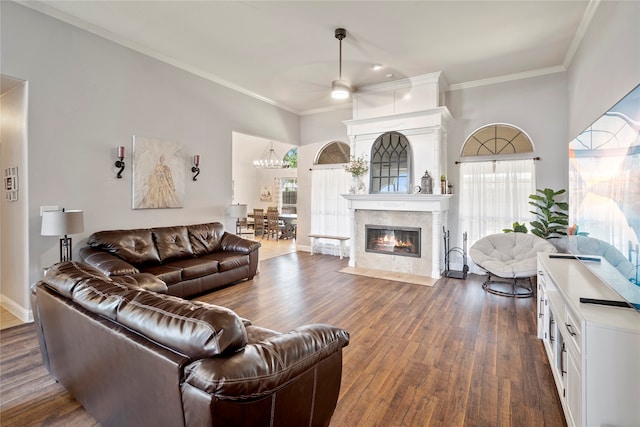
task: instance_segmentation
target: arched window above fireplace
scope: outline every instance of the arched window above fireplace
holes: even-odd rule
[[[411,164],[411,148],[408,140],[405,136],[398,132],[387,132],[378,137],[374,142],[371,150],[370,173],[370,193],[410,193]]]

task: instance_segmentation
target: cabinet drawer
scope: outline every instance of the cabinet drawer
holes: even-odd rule
[[[565,317],[564,328],[566,332],[567,341],[570,342],[579,355],[580,354],[581,344],[581,325],[577,318],[571,311],[568,307],[565,307]]]

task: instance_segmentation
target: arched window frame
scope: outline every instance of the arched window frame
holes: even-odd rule
[[[534,145],[529,135],[522,129],[512,124],[506,123],[491,123],[482,126],[473,131],[466,139],[461,148],[460,155],[463,160],[482,161],[480,160],[521,159],[531,155],[534,151]],[[521,139],[514,146],[514,139]],[[474,150],[474,147],[469,146],[475,143],[478,147]],[[513,135],[504,135],[508,132],[513,132]],[[475,154],[469,153],[475,150]]]
[[[401,133],[394,131],[381,134],[374,142],[371,146],[369,176],[369,186],[371,194],[386,193],[409,194],[412,189],[411,183],[412,177],[412,148],[410,143],[406,136]]]
[[[538,158],[533,156],[533,144],[530,137],[521,129],[513,125],[504,123],[493,123],[478,128],[467,137],[461,149],[461,160],[459,180],[459,210],[458,214],[459,228],[467,232],[469,246],[488,234],[498,233],[513,226],[514,222],[528,224],[534,219],[529,202],[529,195],[536,192],[535,162]],[[499,134],[497,138],[492,138],[488,129],[502,127],[509,129],[510,138],[505,138]],[[516,148],[510,148],[514,134],[524,137],[526,141],[516,144]],[[474,273],[481,273],[480,269],[471,261],[469,270]],[[470,151],[467,144],[476,144]],[[476,134],[484,137],[476,138]]]
[[[319,165],[342,164],[350,162],[350,146],[346,143],[338,140],[329,142],[322,147],[317,153],[313,163],[315,165]],[[342,153],[336,157],[335,161],[329,162],[323,159],[323,155],[332,150],[338,153]]]

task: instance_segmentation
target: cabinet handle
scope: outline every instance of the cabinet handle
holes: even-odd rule
[[[564,376],[567,372],[565,369],[564,365],[565,365],[564,359],[566,351],[565,344],[563,343],[562,345],[560,359],[560,368],[562,376]]]
[[[572,325],[567,323],[565,323],[567,330],[571,336],[576,336],[577,334],[573,329]]]
[[[539,318],[542,318],[544,314],[544,310],[543,308],[544,304],[544,300],[542,299],[540,299],[539,304]]]

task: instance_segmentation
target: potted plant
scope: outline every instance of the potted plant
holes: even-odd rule
[[[525,223],[520,224],[519,222],[515,222],[514,221],[513,226],[512,230],[507,228],[503,229],[503,232],[507,233],[512,232],[528,233],[528,230]]]
[[[369,165],[364,154],[359,157],[351,156],[351,161],[344,166],[345,171],[351,174],[354,179],[354,185],[350,189],[351,194],[359,193],[363,194],[366,192],[366,188],[363,179],[364,174],[368,171]]]
[[[563,194],[566,190],[562,189],[557,191],[547,188],[543,190],[537,189],[535,194],[531,194],[529,203],[537,209],[530,212],[537,216],[537,220],[530,223],[532,227],[531,232],[537,236],[546,239],[557,238],[567,234],[568,218],[568,203],[555,200],[557,196]]]

